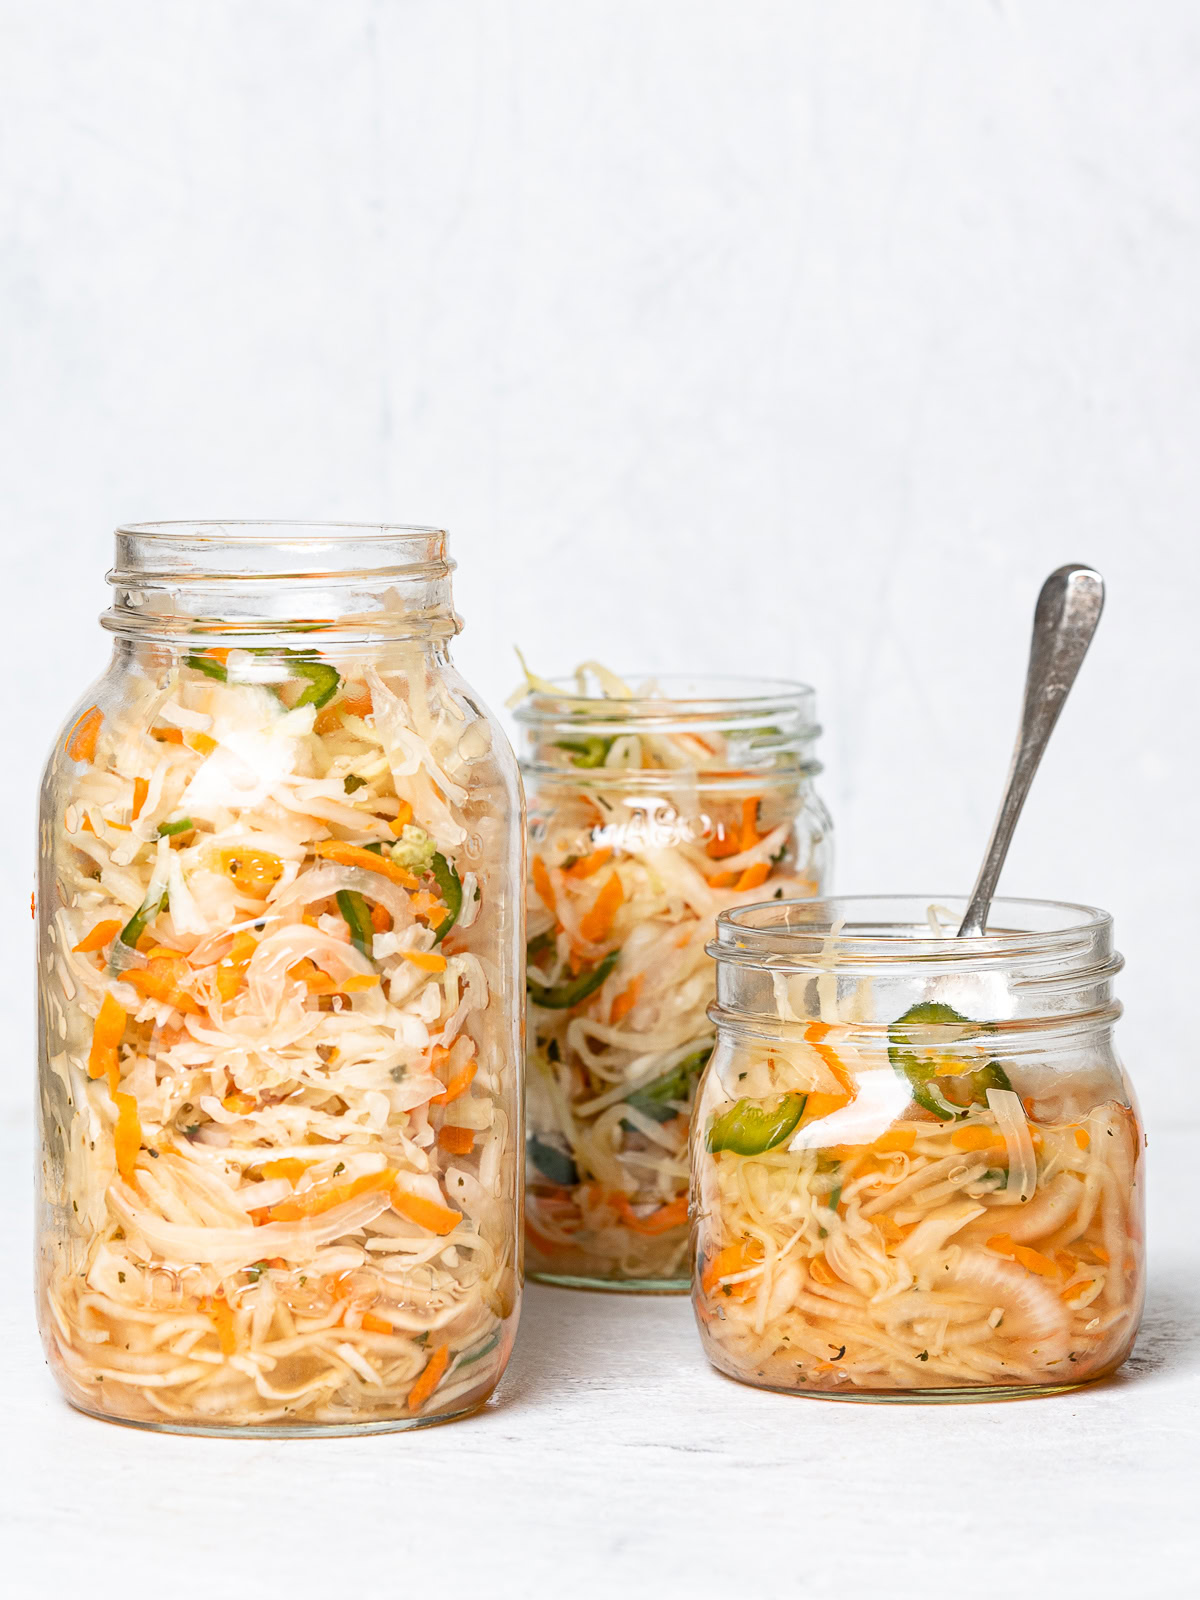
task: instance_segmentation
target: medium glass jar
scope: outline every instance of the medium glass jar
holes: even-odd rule
[[[1131,1090],[1113,1046],[1112,1029],[1120,1011],[1110,986],[1120,967],[1108,914],[1090,907],[997,899],[985,938],[954,938],[967,902],[895,896],[756,905],[722,917],[716,939],[718,1044],[699,1092],[693,1138],[694,1304],[706,1353],[718,1370],[755,1386],[835,1398],[951,1400],[1010,1398],[1067,1389],[1112,1373],[1131,1352],[1143,1302],[1143,1135]]]
[[[502,735],[450,664],[452,566],[440,531],[391,527],[172,523],[117,530],[114,604],[102,622],[117,636],[111,666],[71,716],[46,769],[41,802],[39,1310],[50,1365],[70,1401],[99,1417],[184,1432],[324,1433],[425,1426],[477,1409],[498,1382],[515,1333],[520,1283],[522,805],[515,763]]]
[[[771,896],[820,893],[829,863],[831,822],[814,790],[816,725],[812,690],[792,683],[664,678],[634,690],[612,675],[592,667],[557,685],[537,680],[518,710],[530,825],[526,1222],[527,1263],[532,1276],[561,1285],[684,1292],[688,1285],[688,1127],[696,1082],[712,1048],[713,967],[705,949],[719,912]]]

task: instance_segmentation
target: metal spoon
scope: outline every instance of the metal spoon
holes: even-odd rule
[[[1099,622],[1104,600],[1104,582],[1097,571],[1079,564],[1067,564],[1049,575],[1040,592],[1035,614],[1021,725],[1000,807],[971,898],[957,937],[984,935],[990,907],[1015,828],[1039,763]]]

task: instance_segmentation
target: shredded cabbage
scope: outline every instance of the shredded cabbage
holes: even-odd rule
[[[704,950],[719,913],[735,905],[819,893],[825,861],[827,822],[804,774],[763,760],[710,721],[664,734],[621,710],[636,690],[595,662],[586,662],[575,673],[577,691],[590,696],[598,721],[626,718],[627,731],[612,733],[536,728],[533,758],[525,767],[530,810],[528,1155],[526,1173],[527,1269],[546,1279],[687,1288],[688,1127],[696,1086],[712,1048],[713,963]],[[527,672],[528,689],[561,696],[562,691]],[[636,691],[639,703],[658,692],[652,683]]]
[[[50,1356],[74,1401],[92,1411],[153,1423],[223,1427],[357,1424],[456,1414],[487,1397],[506,1359],[516,1301],[515,1174],[511,1002],[493,990],[507,911],[498,879],[507,851],[487,728],[428,668],[418,650],[395,646],[387,665],[253,652],[200,652],[179,665],[143,664],[121,709],[106,714],[92,756],[74,778],[51,844],[55,875],[46,994],[52,1074],[43,1111],[52,1150],[46,1197],[54,1218],[40,1268]]]

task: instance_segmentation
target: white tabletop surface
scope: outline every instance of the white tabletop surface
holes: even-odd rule
[[[29,1134],[24,1120],[3,1130],[5,1202],[3,1336],[13,1383],[5,1406],[0,1589],[7,1598],[84,1595],[90,1600],[240,1600],[245,1597],[545,1596],[549,1600],[607,1597],[881,1596],[885,1599],[1200,1594],[1200,1277],[1194,1240],[1170,1221],[1197,1215],[1188,1180],[1196,1141],[1178,1130],[1151,1139],[1151,1302],[1136,1353],[1117,1380],[1067,1396],[1019,1403],[947,1406],[833,1404],[761,1393],[716,1376],[701,1356],[687,1299],[612,1296],[530,1287],[513,1361],[493,1403],[475,1418],[428,1431],[351,1440],[228,1441],[145,1434],[76,1415],[58,1396],[38,1348],[29,1295]]]

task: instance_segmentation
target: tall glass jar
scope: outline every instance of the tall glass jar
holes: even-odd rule
[[[117,530],[111,666],[72,714],[45,771],[40,824],[40,1158],[38,1284],[41,1327],[51,1367],[70,1401],[96,1416],[182,1432],[323,1433],[423,1426],[475,1410],[495,1388],[514,1337],[520,1282],[522,807],[515,763],[502,735],[451,665],[448,644],[456,629],[444,535],[436,530],[325,525],[172,523]]]
[[[685,1291],[688,1285],[688,1128],[695,1086],[712,1047],[713,966],[705,950],[718,913],[768,896],[817,894],[823,886],[830,853],[830,820],[814,790],[816,726],[812,691],[801,685],[768,681],[660,679],[634,690],[611,675],[593,667],[566,681],[537,683],[518,710],[530,822],[528,1098],[526,1241],[530,1274],[546,1282],[611,1289]]]
[[[1143,1301],[1143,1137],[1133,1096],[1115,1050],[1113,979],[1121,967],[1108,914],[1088,907],[1019,900],[995,901],[986,937],[954,938],[966,902],[894,897],[756,905],[722,917],[716,939],[718,1044],[698,1096],[693,1142],[694,1302],[705,1351],[718,1370],[755,1386],[836,1398],[950,1400],[1010,1398],[1066,1389],[1113,1373],[1132,1349]]]

